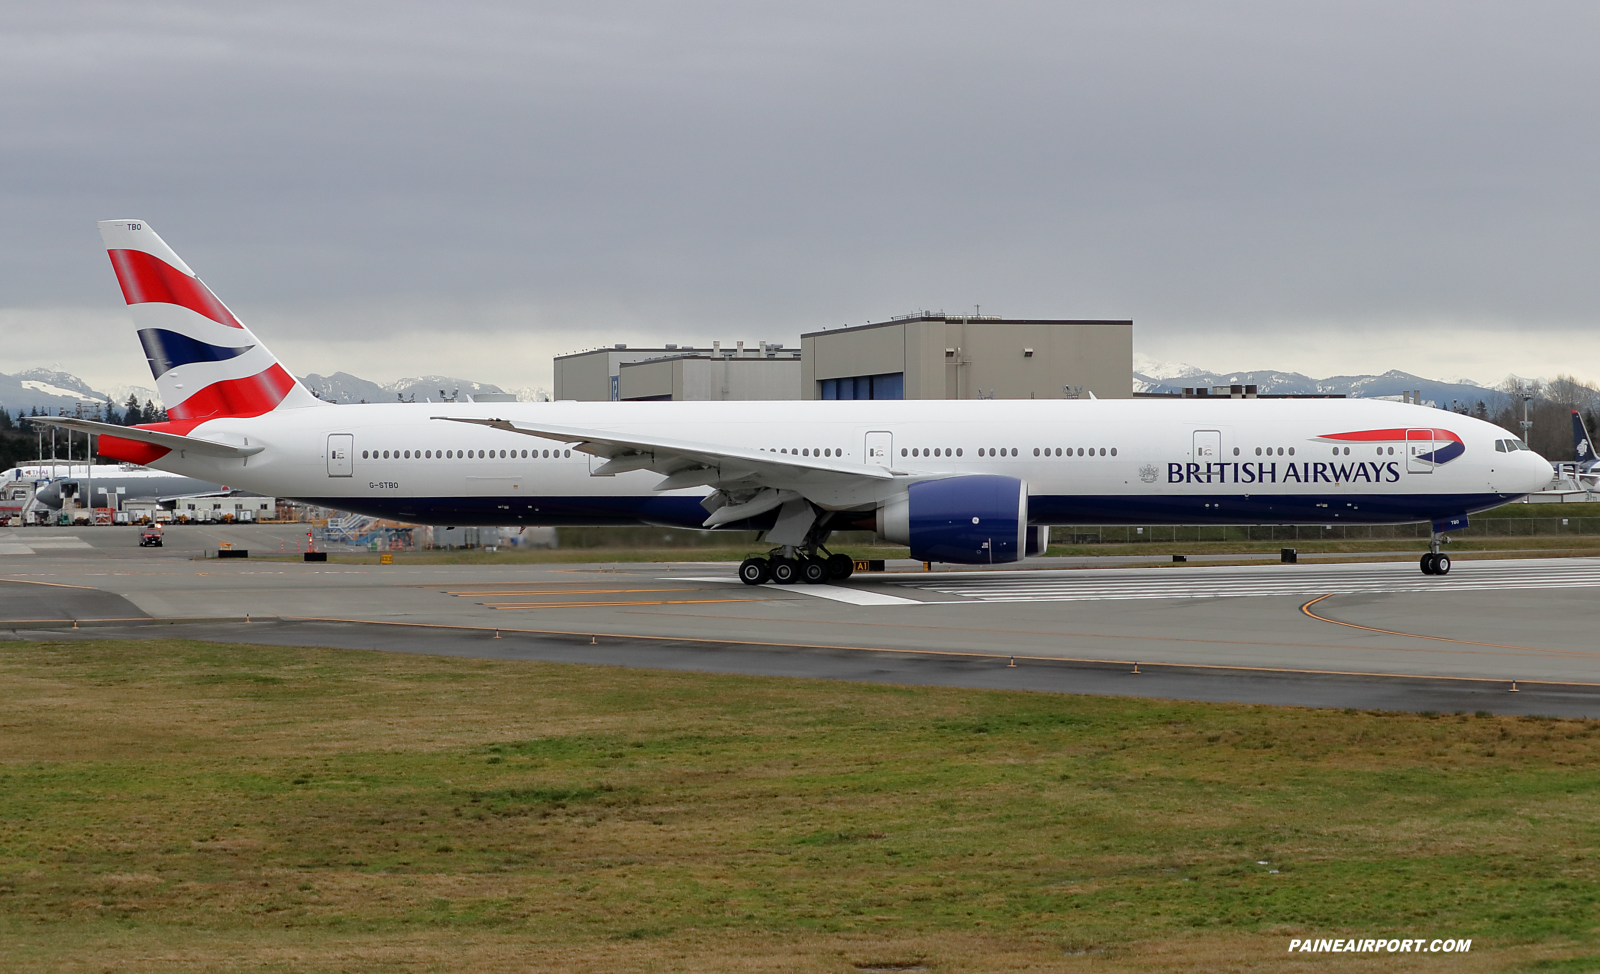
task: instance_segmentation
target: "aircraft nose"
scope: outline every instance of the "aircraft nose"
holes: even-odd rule
[[[39,502],[51,508],[58,508],[60,504],[60,489],[58,484],[52,483],[38,490],[35,495]]]
[[[1522,492],[1531,493],[1549,488],[1554,478],[1553,469],[1550,462],[1535,452],[1528,451],[1519,454],[1519,462],[1526,472],[1526,478],[1521,476],[1523,471],[1519,469],[1519,479]]]

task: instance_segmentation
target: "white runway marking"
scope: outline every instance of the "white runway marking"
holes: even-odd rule
[[[1311,566],[1186,568],[1180,569],[1097,569],[1073,571],[955,573],[938,580],[901,581],[893,578],[892,583],[980,602],[1028,602],[1323,595],[1328,594],[1479,591],[1516,589],[1600,587],[1600,559],[1456,562],[1449,577],[1423,576],[1415,563]]]
[[[29,555],[39,551],[48,551],[70,549],[81,550],[94,548],[91,544],[83,541],[76,536],[26,536],[18,535],[14,532],[6,532],[0,535],[0,555]]]
[[[928,604],[921,601],[878,592],[835,585],[807,585],[803,583],[785,587],[790,590],[802,594],[858,605],[911,605]]]
[[[856,605],[889,605],[926,604],[920,600],[911,599],[879,592],[838,585],[812,585],[799,582],[792,585],[776,587],[781,591],[788,591]],[[742,584],[738,578],[723,576],[692,577],[671,576],[658,579],[664,581],[688,581]]]

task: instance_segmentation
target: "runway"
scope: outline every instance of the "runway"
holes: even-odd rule
[[[41,550],[0,563],[0,613],[21,638],[179,635],[228,641],[289,643],[764,674],[1363,708],[1488,711],[1600,716],[1600,651],[1592,632],[1600,559],[1458,561],[1450,577],[1430,579],[1405,563],[924,572],[860,575],[838,586],[742,586],[728,564],[372,566],[248,561],[190,561],[158,553]]]

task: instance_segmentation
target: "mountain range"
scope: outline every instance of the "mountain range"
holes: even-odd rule
[[[1378,375],[1335,376],[1319,379],[1301,373],[1264,370],[1233,372],[1214,372],[1180,363],[1161,363],[1138,355],[1133,375],[1135,393],[1179,393],[1185,388],[1228,386],[1233,384],[1256,385],[1259,394],[1342,395],[1353,398],[1400,399],[1403,394],[1420,392],[1421,403],[1449,409],[1457,401],[1471,407],[1482,401],[1491,412],[1511,398],[1507,393],[1464,379],[1428,379],[1395,369]]]
[[[1421,390],[1421,401],[1447,408],[1457,401],[1471,406],[1481,401],[1493,410],[1510,398],[1506,393],[1463,379],[1427,379],[1394,369],[1379,375],[1335,376],[1319,379],[1299,373],[1275,371],[1214,372],[1180,363],[1159,362],[1137,355],[1133,374],[1134,392],[1177,393],[1184,388],[1253,384],[1261,394],[1340,394],[1352,397],[1398,399],[1402,394]],[[438,375],[407,378],[381,384],[340,371],[328,376],[309,374],[299,380],[320,399],[340,403],[414,401],[441,401],[485,394],[514,394],[519,401],[538,401],[550,398],[545,390],[529,387],[509,391],[492,384]],[[141,402],[160,400],[154,389],[138,386],[119,386],[100,391],[70,373],[35,367],[15,374],[0,373],[0,407],[14,411],[75,411],[81,403],[87,412],[110,403],[120,408],[131,393]]]
[[[88,414],[111,404],[120,409],[131,394],[141,403],[161,400],[156,390],[147,387],[126,385],[97,390],[70,373],[35,367],[15,374],[0,373],[0,407],[12,411],[76,412],[80,406]],[[379,384],[341,372],[329,376],[310,374],[299,380],[319,398],[338,403],[415,401],[440,401],[446,398],[508,393],[499,386],[444,376],[423,376]],[[524,388],[510,391],[524,402],[549,397],[542,389]]]
[[[311,374],[300,378],[301,383],[321,399],[341,403],[378,403],[402,401],[439,402],[487,394],[504,395],[508,393],[516,395],[519,401],[538,401],[549,397],[543,390],[530,388],[507,391],[496,385],[437,375],[401,379],[394,382],[380,384],[342,372],[337,372],[330,376]]]

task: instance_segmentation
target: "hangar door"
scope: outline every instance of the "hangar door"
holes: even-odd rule
[[[327,451],[327,461],[328,477],[353,477],[353,434],[330,434],[328,438]]]

